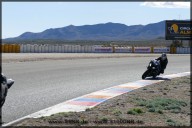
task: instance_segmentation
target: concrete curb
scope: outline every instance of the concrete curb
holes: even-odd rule
[[[123,94],[134,90],[142,87],[156,83],[158,83],[166,80],[169,79],[190,75],[190,72],[182,72],[184,73],[180,73],[174,74],[161,76],[154,80],[150,79],[144,80],[140,80],[133,82],[128,83],[115,86],[98,91],[69,100],[51,107],[41,110],[37,112],[18,119],[16,120],[3,125],[3,127],[12,125],[27,118],[38,118],[44,116],[49,116],[56,113],[63,112],[77,112],[84,111],[89,108],[91,108],[107,100],[112,98]]]

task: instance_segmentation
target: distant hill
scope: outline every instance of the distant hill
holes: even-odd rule
[[[148,40],[152,39],[163,38],[165,35],[165,21],[161,21],[161,22],[149,24],[147,25],[136,25],[128,26],[124,24],[116,23],[111,23],[111,22],[103,24],[88,25],[80,26],[74,26],[72,25],[60,28],[54,28],[48,29],[42,32],[36,33],[30,32],[26,32],[17,37],[4,39],[7,40],[18,40],[39,39],[45,39],[74,40],[96,40],[94,41],[101,40],[105,41],[112,40],[125,40],[123,41],[130,40]]]

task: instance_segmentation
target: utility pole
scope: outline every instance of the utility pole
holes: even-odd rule
[[[183,41],[181,39],[180,47],[183,46]],[[179,21],[181,17],[181,16],[179,13]]]

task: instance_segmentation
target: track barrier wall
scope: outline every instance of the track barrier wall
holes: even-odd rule
[[[117,46],[106,47],[98,45],[92,45],[94,46],[86,45],[50,45],[46,44],[42,45],[34,44],[3,44],[2,43],[1,48],[2,53],[161,53],[180,54],[190,54],[190,47],[115,47]]]
[[[151,53],[151,47],[134,47],[134,53]]]

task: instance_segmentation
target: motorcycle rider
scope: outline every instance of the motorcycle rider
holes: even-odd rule
[[[0,100],[0,107],[1,109],[5,101],[7,94],[9,88],[13,85],[14,81],[15,80],[9,79],[7,79],[5,75],[2,73],[0,75],[1,88],[0,93],[1,91],[0,95],[1,93]],[[1,65],[0,68],[1,72],[2,70],[1,69]]]
[[[167,55],[164,53],[162,53],[162,54],[159,58],[155,59],[160,61],[160,63],[161,69],[159,73],[159,74],[162,73],[163,74],[166,67],[168,63]]]
[[[0,109],[2,107],[5,101],[5,99],[7,92],[8,89],[7,86],[6,86],[3,84],[5,81],[6,80],[3,74],[1,72],[0,77],[1,88],[0,92],[1,96],[0,97]],[[1,65],[0,67],[0,72],[1,70]]]

